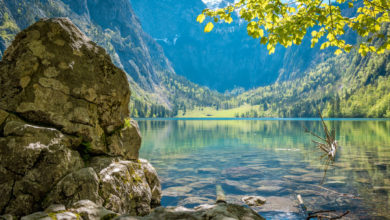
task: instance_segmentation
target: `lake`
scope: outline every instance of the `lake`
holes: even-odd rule
[[[251,195],[264,197],[267,201],[265,205],[253,209],[268,219],[301,219],[305,216],[298,209],[297,193],[301,195],[309,211],[328,210],[336,210],[341,213],[348,210],[350,211],[346,219],[390,219],[390,120],[334,120],[326,121],[329,127],[335,127],[338,142],[340,146],[335,162],[329,166],[325,175],[325,160],[321,158],[322,152],[311,142],[314,138],[304,130],[304,126],[323,137],[321,122],[317,120],[296,120],[292,119],[284,120],[269,119],[261,120],[211,120],[138,120],[143,140],[140,157],[149,160],[156,169],[161,179],[163,192],[162,206],[182,206],[191,208],[204,203],[214,204],[216,197],[216,184],[223,188],[228,201],[243,204],[241,200],[242,196]]]

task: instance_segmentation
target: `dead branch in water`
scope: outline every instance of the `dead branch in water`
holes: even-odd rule
[[[216,185],[216,192],[217,196],[216,203],[226,203],[226,199],[225,194],[221,186],[222,185]]]
[[[341,214],[336,214],[336,210],[321,210],[317,211],[309,212],[304,204],[303,200],[300,194],[298,194],[297,197],[299,204],[300,207],[303,212],[307,217],[306,220],[313,219],[311,218],[324,219],[331,220],[335,219],[339,219],[350,213],[350,211],[347,211]],[[328,214],[325,214],[326,213]]]
[[[319,139],[318,141],[314,140],[311,141],[316,144],[319,149],[325,152],[329,159],[334,160],[336,153],[338,145],[336,140],[335,137],[335,129],[329,130],[326,124],[323,119],[323,117],[321,113],[318,108],[318,113],[320,117],[324,132],[324,138],[319,135],[316,134],[305,127],[305,132],[309,133],[313,136]]]
[[[320,211],[314,212],[306,218],[308,220],[313,218],[322,219],[327,219],[331,220],[340,219],[346,215],[349,214],[350,211],[347,211],[339,215],[333,214],[336,216],[325,215],[322,213],[332,213],[335,211],[333,210],[322,210],[324,211]]]
[[[324,175],[321,181],[321,185],[324,182],[328,168],[331,166],[335,159],[338,146],[338,144],[336,140],[336,133],[334,128],[333,127],[330,131],[328,128],[319,109],[317,109],[319,116],[321,120],[322,128],[323,126],[324,138],[319,135],[311,131],[307,128],[304,125],[305,132],[310,134],[319,140],[312,140],[313,143],[316,144],[317,148],[318,148],[325,153],[321,156],[320,160],[322,160],[326,158],[324,165]]]

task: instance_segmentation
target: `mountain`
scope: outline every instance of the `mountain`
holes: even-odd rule
[[[69,17],[73,23],[79,27],[86,35],[106,49],[115,64],[127,73],[131,89],[133,93],[131,103],[134,116],[151,117],[161,117],[172,116],[174,109],[185,109],[192,105],[200,105],[202,101],[209,102],[220,95],[206,88],[196,85],[182,77],[177,76],[159,44],[143,31],[141,25],[128,0],[28,0],[24,1],[12,0],[0,0],[0,49],[1,55],[11,42],[16,33],[30,25],[41,18],[48,17]],[[194,97],[193,93],[197,93],[199,98],[188,99]]]
[[[305,38],[301,45],[295,45],[286,49],[278,47],[274,55],[269,55],[265,47],[259,45],[258,40],[251,39],[246,33],[246,23],[236,18],[231,25],[221,24],[216,25],[211,33],[203,33],[203,25],[196,23],[196,17],[205,7],[214,8],[224,6],[233,1],[221,0],[184,0],[180,1],[166,0],[151,0],[147,1],[131,0],[137,14],[146,32],[150,33],[162,46],[167,56],[178,74],[184,75],[194,82],[222,91],[243,86],[247,91],[224,101],[219,101],[216,107],[210,107],[200,106],[190,111],[180,112],[179,116],[190,117],[317,117],[317,108],[323,109],[323,113],[327,116],[338,117],[390,117],[390,105],[388,99],[390,67],[387,67],[389,59],[388,53],[381,55],[369,55],[363,58],[355,51],[349,54],[344,54],[338,57],[334,57],[332,48],[324,50],[319,50],[320,42],[314,48],[310,48],[310,38]],[[353,31],[347,30],[345,37],[349,42],[354,43],[360,40]],[[354,10],[345,5],[340,5],[343,15],[353,16]],[[365,106],[361,100],[361,96],[368,100],[371,105]],[[363,1],[359,1],[354,5],[358,6]]]
[[[241,87],[248,89],[273,83],[278,77],[278,72],[282,63],[285,50],[279,47],[274,55],[269,55],[264,45],[260,45],[258,39],[253,39],[246,34],[246,24],[236,18],[233,25],[218,25],[211,33],[205,34],[203,31],[204,24],[200,24],[196,22],[196,17],[201,11],[207,7],[201,0],[183,0],[179,1],[171,0],[150,0],[146,1],[138,0],[131,0],[134,9],[140,20],[144,30],[152,36],[164,49],[165,54],[171,62],[177,74],[182,75],[194,82],[222,92],[226,90],[231,90],[236,87]]]
[[[212,33],[203,33],[204,24],[196,23],[196,17],[207,7],[211,8],[222,7],[232,2],[232,0],[183,0],[179,1],[171,0],[131,0],[135,12],[138,16],[145,31],[151,35],[164,49],[166,55],[177,73],[200,85],[204,85],[222,92],[242,86],[246,90],[268,85],[278,81],[282,81],[294,78],[307,70],[320,59],[325,51],[319,51],[319,46],[311,50],[310,45],[310,40],[303,41],[302,46],[294,46],[288,49],[278,46],[274,54],[269,55],[265,45],[260,45],[259,40],[248,36],[246,29],[247,23],[234,15],[234,20],[232,24],[216,24]]]

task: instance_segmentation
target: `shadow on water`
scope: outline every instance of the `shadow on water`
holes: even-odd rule
[[[336,138],[341,146],[338,150],[336,160],[327,167],[325,178],[323,163],[318,159],[321,155],[311,141],[312,137],[306,134],[302,127],[306,127],[317,134],[322,132],[321,121],[255,120],[158,120],[139,121],[143,141],[140,156],[147,159],[156,167],[162,181],[163,193],[162,205],[181,205],[187,207],[192,207],[205,203],[215,203],[215,184],[220,184],[225,192],[227,201],[241,203],[241,197],[245,195],[255,195],[264,196],[267,200],[266,204],[254,209],[268,219],[301,219],[295,195],[300,194],[310,210],[327,210],[336,208],[341,211],[351,210],[346,219],[367,218],[390,218],[390,198],[390,121],[351,121],[328,121],[329,126],[335,128]]]

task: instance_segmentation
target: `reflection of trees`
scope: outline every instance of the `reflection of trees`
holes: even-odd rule
[[[146,152],[152,149],[161,151],[161,153],[179,153],[191,149],[208,146],[212,146],[224,143],[230,144],[248,145],[252,147],[258,147],[267,149],[284,148],[295,148],[303,150],[312,150],[311,137],[304,132],[303,125],[314,132],[322,133],[321,121],[316,121],[258,120],[160,120],[148,120],[146,121],[139,121],[142,137],[143,135],[143,150]],[[349,151],[349,146],[356,148],[375,148],[379,151],[385,150],[383,143],[390,143],[390,121],[328,121],[327,123],[336,129],[337,138],[341,146],[345,146],[343,151]],[[364,154],[365,150],[361,149],[360,153]]]

